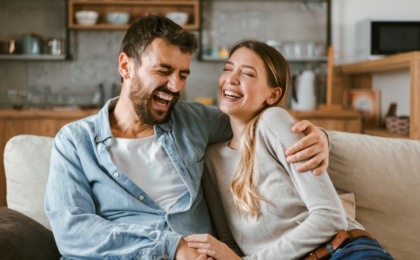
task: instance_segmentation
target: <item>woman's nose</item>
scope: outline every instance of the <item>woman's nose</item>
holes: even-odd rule
[[[240,84],[239,83],[239,78],[237,74],[238,73],[233,72],[235,73],[231,73],[227,78],[226,81],[231,84],[236,85]]]

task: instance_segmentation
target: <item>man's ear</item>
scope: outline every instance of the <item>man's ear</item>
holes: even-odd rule
[[[277,87],[273,89],[272,90],[271,94],[266,100],[267,105],[272,105],[278,101],[278,100],[281,96],[283,91],[282,90],[280,87]]]
[[[127,56],[128,55],[123,52],[119,54],[119,65],[118,69],[122,79],[129,79],[130,77],[130,68],[131,58]]]

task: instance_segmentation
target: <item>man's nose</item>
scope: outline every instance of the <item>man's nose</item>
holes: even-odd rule
[[[168,85],[167,85],[170,91],[175,92],[182,92],[185,86],[185,84],[180,78],[178,74],[173,73],[170,77],[169,80]]]

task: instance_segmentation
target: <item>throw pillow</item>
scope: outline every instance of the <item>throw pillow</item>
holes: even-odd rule
[[[47,260],[52,259],[56,260],[61,257],[55,242],[52,232],[34,220],[14,210],[4,207],[0,208],[0,255],[2,260],[29,259],[38,260]]]

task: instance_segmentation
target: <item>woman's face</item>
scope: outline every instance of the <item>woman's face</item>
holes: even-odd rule
[[[269,87],[267,79],[267,72],[263,60],[254,52],[244,47],[236,50],[230,57],[224,66],[224,70],[220,77],[218,82],[219,92],[220,107],[222,111],[232,117],[238,118],[247,121],[253,118],[257,112],[258,112],[268,104],[273,104],[277,99],[272,100],[273,93],[276,89]]]

